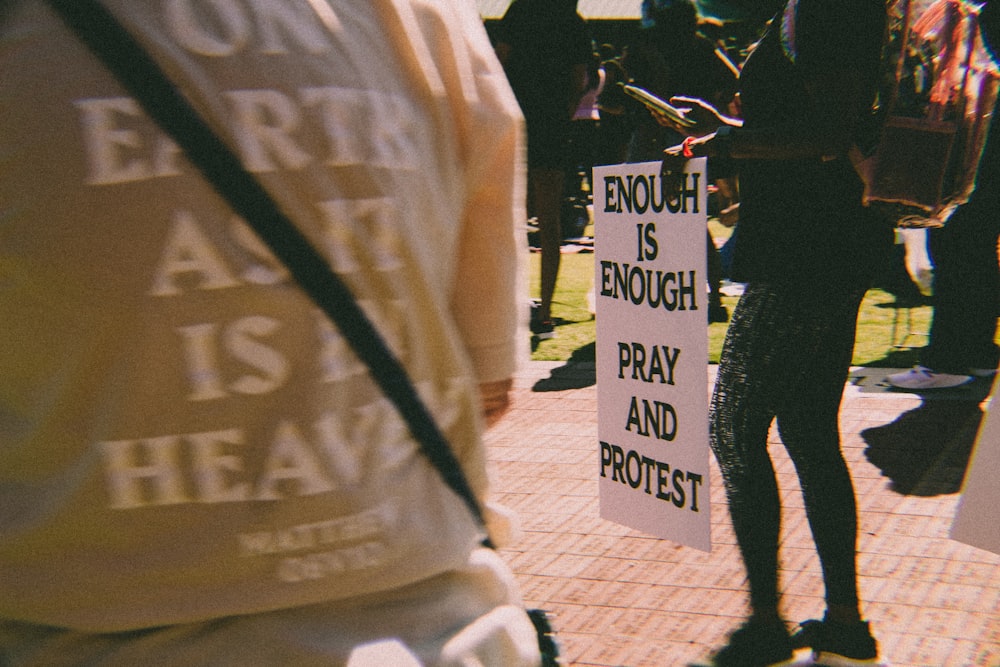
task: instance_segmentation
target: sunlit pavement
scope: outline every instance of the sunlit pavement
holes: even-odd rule
[[[599,518],[598,487],[597,395],[592,364],[529,362],[517,377],[513,409],[487,436],[496,498],[520,515],[523,535],[503,553],[517,574],[528,605],[546,608],[553,616],[566,666],[674,666],[703,660],[747,614],[744,572],[730,526],[717,466],[711,461],[712,549],[711,554],[646,535]],[[855,369],[845,391],[841,415],[843,449],[855,480],[860,510],[859,562],[864,610],[881,645],[883,662],[896,667],[1000,667],[1000,556],[948,538],[963,478],[990,384],[983,380],[973,387],[930,396],[891,392],[880,380],[894,369]],[[822,583],[794,472],[774,431],[771,448],[783,496],[782,580],[784,616],[797,622],[823,614]]]

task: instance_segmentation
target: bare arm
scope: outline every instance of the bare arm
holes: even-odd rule
[[[847,70],[830,70],[806,83],[813,116],[810,120],[808,132],[800,130],[801,125],[785,127],[777,126],[746,131],[737,120],[719,115],[720,124],[741,128],[728,136],[728,145],[722,150],[714,132],[707,133],[689,142],[688,146],[695,157],[714,157],[724,154],[737,159],[787,160],[817,158],[833,159],[847,154],[852,142],[859,113],[866,103],[863,84],[854,73]],[[681,147],[672,147],[666,151],[676,154],[683,152]]]

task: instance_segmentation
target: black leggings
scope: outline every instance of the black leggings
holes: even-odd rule
[[[735,311],[726,337],[711,406],[711,444],[724,478],[733,525],[748,574],[751,607],[756,611],[778,608],[778,548],[781,508],[775,473],[766,445],[770,423],[777,418],[780,437],[795,466],[801,484],[807,516],[821,563],[828,604],[858,605],[856,558],[857,512],[852,480],[840,450],[839,408],[852,357],[858,308],[866,290],[827,288],[818,283],[813,292],[794,285],[749,284]]]

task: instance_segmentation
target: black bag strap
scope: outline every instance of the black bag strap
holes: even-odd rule
[[[351,292],[312,245],[284,214],[256,178],[246,170],[240,160],[212,130],[139,43],[118,22],[97,0],[49,0],[49,5],[118,79],[156,123],[171,135],[192,162],[241,217],[248,222],[300,285],[336,325],[355,353],[368,366],[375,381],[400,412],[421,449],[449,486],[465,503],[481,526],[485,528],[484,514],[449,444],[416,391],[405,370],[355,300]]]

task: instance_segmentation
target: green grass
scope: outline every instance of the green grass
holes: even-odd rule
[[[919,348],[926,344],[932,310],[929,305],[920,305],[907,310],[894,307],[895,296],[877,288],[867,293],[860,310],[853,364],[859,366],[905,368],[917,363]],[[588,309],[587,294],[594,282],[594,253],[563,254],[552,313],[557,326],[555,338],[533,344],[532,359],[555,361],[594,361],[595,322]],[[727,326],[724,322],[708,325],[709,347],[709,363],[717,364]],[[537,297],[540,255],[532,252],[529,273],[531,296]],[[738,297],[724,297],[724,303],[732,313]],[[710,227],[716,239],[724,233],[710,222]]]

